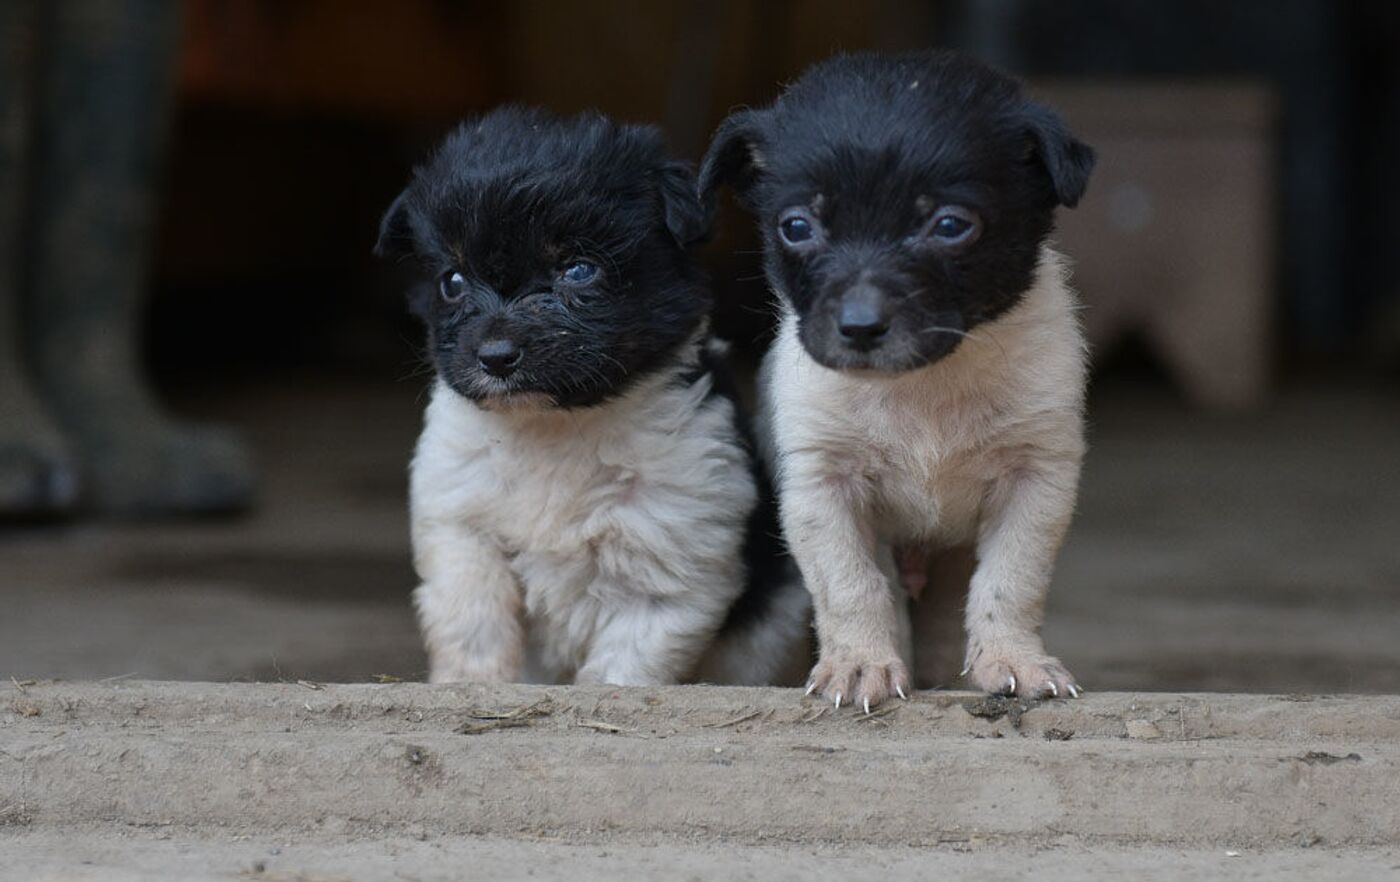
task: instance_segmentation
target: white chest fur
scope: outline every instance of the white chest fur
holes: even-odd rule
[[[565,679],[586,665],[602,630],[637,610],[647,609],[646,627],[668,627],[679,657],[697,655],[744,584],[741,553],[745,522],[756,501],[745,452],[735,431],[731,403],[707,394],[709,379],[684,386],[669,376],[652,378],[614,402],[580,411],[486,411],[440,386],[435,389],[412,467],[412,506],[416,564],[426,586],[420,590],[420,611],[431,593],[472,591],[443,564],[454,557],[438,552],[445,536],[468,532],[504,561],[520,590],[530,649],[528,679]],[[642,681],[653,678],[616,660],[597,676],[610,682]],[[671,616],[658,624],[655,615]]]
[[[1019,305],[994,322],[977,327],[952,355],[926,368],[897,375],[839,372],[817,365],[800,346],[795,315],[784,316],[777,341],[765,361],[762,379],[764,418],[760,428],[767,454],[775,458],[784,481],[845,482],[889,543],[926,539],[941,544],[963,544],[975,538],[981,506],[993,483],[1018,469],[1027,457],[1056,456],[1079,458],[1083,448],[1082,411],[1086,358],[1074,297],[1065,284],[1061,257],[1045,249],[1035,283]]]

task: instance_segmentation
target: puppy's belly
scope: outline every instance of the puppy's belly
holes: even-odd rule
[[[630,503],[606,506],[594,511],[586,523],[555,531],[548,539],[514,551],[509,564],[522,590],[526,622],[528,665],[535,679],[551,682],[571,681],[590,653],[599,634],[618,615],[670,615],[663,610],[684,607],[694,612],[697,638],[708,635],[707,620],[717,625],[743,586],[740,546],[743,540],[743,520],[727,522],[723,512],[698,498],[683,508],[663,504],[640,489]],[[746,512],[752,501],[747,495],[735,494],[730,501],[735,512]],[[696,553],[706,548],[725,552],[717,554]]]
[[[519,554],[512,560],[512,568],[523,590],[527,638],[527,665],[531,680],[542,682],[569,682],[583,662],[589,644],[597,628],[599,615],[606,605],[589,592],[597,577],[596,561],[586,548],[580,547],[571,552],[527,552]]]
[[[891,473],[882,479],[879,528],[881,535],[893,545],[920,544],[932,547],[947,548],[968,544],[975,540],[982,503],[989,483],[983,476],[948,469],[943,471],[920,475],[917,471]]]

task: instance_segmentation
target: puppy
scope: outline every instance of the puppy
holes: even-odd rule
[[[378,252],[415,260],[428,282],[415,296],[415,311],[425,320],[436,381],[411,469],[411,515],[415,565],[422,581],[414,596],[429,655],[431,681],[511,681],[663,684],[698,676],[733,682],[776,682],[803,652],[809,599],[768,538],[752,458],[731,400],[719,394],[705,330],[712,297],[686,248],[706,231],[691,172],[666,158],[657,131],[589,116],[561,120],[538,111],[506,108],[462,125],[417,172],[382,220]]]
[[[1071,518],[1082,456],[1086,352],[1063,262],[1046,244],[1057,205],[1074,206],[1085,190],[1094,152],[1069,134],[1053,111],[1025,98],[1014,80],[965,56],[941,51],[894,56],[837,56],[809,70],[769,108],[736,112],[718,130],[699,173],[702,198],[712,205],[717,188],[730,183],[759,220],[765,245],[765,272],[781,304],[780,330],[761,372],[765,444],[776,466],[784,532],[814,600],[821,655],[808,684],[832,700],[868,706],[910,690],[907,601],[898,573],[917,586],[920,561],[967,546],[977,555],[966,599],[966,673],[980,689],[1029,696],[1077,696],[1075,679],[1044,647],[1038,632],[1053,563]]]

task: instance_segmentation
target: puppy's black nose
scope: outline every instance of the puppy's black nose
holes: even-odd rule
[[[484,341],[478,349],[477,355],[480,366],[486,373],[499,378],[505,378],[512,374],[520,362],[523,354],[522,350],[512,341],[498,338]]]
[[[843,294],[838,315],[837,326],[842,337],[852,346],[859,349],[872,349],[889,330],[889,319],[885,294],[879,289],[870,285],[858,285]]]

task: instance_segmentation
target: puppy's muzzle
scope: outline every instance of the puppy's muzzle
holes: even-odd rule
[[[523,358],[523,350],[513,341],[503,338],[493,338],[485,341],[478,347],[477,357],[480,368],[493,377],[504,379],[513,373]]]
[[[851,348],[863,352],[877,348],[888,334],[890,327],[890,312],[889,299],[881,289],[868,283],[861,283],[850,288],[842,295],[837,311],[837,328],[844,343]]]

